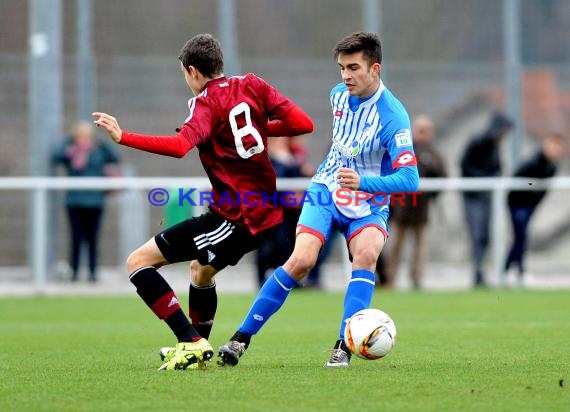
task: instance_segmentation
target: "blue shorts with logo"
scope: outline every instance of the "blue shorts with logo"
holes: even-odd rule
[[[387,223],[389,215],[389,207],[371,208],[371,214],[360,218],[350,218],[342,214],[338,209],[326,185],[318,183],[312,183],[307,190],[297,228],[297,234],[302,233],[311,233],[320,238],[323,243],[329,238],[333,230],[339,230],[344,236],[348,244],[352,238],[366,227],[377,227],[387,239],[388,233],[388,227]]]

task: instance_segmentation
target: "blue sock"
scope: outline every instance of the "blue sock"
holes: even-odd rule
[[[266,322],[282,305],[291,291],[298,283],[281,267],[275,270],[272,276],[267,279],[258,293],[254,302],[238,331],[250,335],[256,334]]]
[[[344,330],[347,319],[357,312],[363,309],[369,308],[374,293],[375,277],[374,273],[366,270],[354,270],[352,273],[351,279],[347,288],[344,301],[344,312],[340,327],[340,339],[344,339]]]

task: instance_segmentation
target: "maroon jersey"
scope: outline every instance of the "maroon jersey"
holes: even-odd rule
[[[282,213],[277,203],[273,201],[276,190],[276,177],[266,149],[267,145],[267,120],[278,119],[295,106],[291,101],[260,78],[251,73],[242,77],[220,78],[209,81],[201,94],[189,101],[190,114],[181,130],[182,134],[199,150],[199,156],[212,185],[213,201],[209,208],[233,222],[247,226],[252,235],[278,224],[282,221]]]
[[[221,77],[209,81],[200,95],[188,101],[190,114],[176,136],[152,136],[123,131],[121,137],[120,144],[155,153],[181,158],[192,148],[197,147],[201,161],[213,187],[210,209],[235,223],[247,227],[252,235],[281,223],[282,214],[274,196],[276,186],[275,175],[266,150],[268,136],[293,136],[311,132],[314,128],[310,117],[290,100],[254,74],[247,74],[246,76],[229,78]]]

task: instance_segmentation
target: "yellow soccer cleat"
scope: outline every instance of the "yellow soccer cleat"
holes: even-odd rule
[[[161,361],[166,362],[168,362],[174,354],[176,349],[175,347],[162,347],[159,351],[159,355],[161,359]]]
[[[212,347],[206,339],[202,338],[195,342],[179,342],[174,349],[170,348],[162,348],[160,354],[165,362],[158,370],[179,370],[205,368],[205,362],[210,360],[213,356],[214,352]]]

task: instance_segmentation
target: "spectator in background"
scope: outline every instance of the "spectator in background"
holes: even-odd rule
[[[512,128],[512,122],[503,114],[498,112],[493,115],[487,130],[473,137],[469,143],[462,157],[460,166],[463,177],[492,177],[501,175],[500,142]],[[474,285],[481,288],[486,286],[483,270],[483,262],[489,242],[491,207],[491,193],[487,191],[480,191],[474,192],[464,191],[463,195],[465,211],[465,216],[472,245],[472,256],[474,263]]]
[[[395,277],[398,271],[403,245],[408,231],[412,232],[414,241],[413,258],[411,263],[410,272],[412,283],[414,289],[420,288],[425,269],[427,248],[427,228],[429,213],[429,202],[437,196],[439,192],[428,192],[416,195],[415,206],[407,196],[404,204],[395,201],[391,211],[391,245],[386,274],[386,282],[385,286],[389,288],[394,286]],[[423,114],[414,119],[412,126],[414,151],[418,162],[418,170],[420,178],[425,177],[430,178],[445,177],[447,174],[443,159],[433,144],[434,132],[434,125],[431,119]]]
[[[531,218],[536,208],[545,196],[546,191],[543,190],[539,191],[511,191],[508,195],[508,205],[511,217],[513,232],[513,243],[505,263],[505,273],[514,264],[518,270],[518,282],[519,286],[523,286],[524,274],[525,270],[524,263],[524,255],[526,247],[528,226]],[[516,177],[543,178],[553,177],[556,171],[557,163],[562,157],[564,153],[563,138],[561,134],[550,134],[544,140],[541,148],[529,159],[518,167],[514,175]]]
[[[259,247],[256,254],[257,277],[259,288],[265,283],[267,269],[274,269],[282,265],[291,254],[294,246],[297,222],[301,212],[301,206],[302,192],[286,197],[283,207],[284,214],[283,223],[275,228],[274,236],[268,237]],[[306,148],[303,135],[295,137],[273,137],[268,139],[268,149],[270,158],[277,177],[291,178],[304,177],[311,177],[317,169],[308,162]],[[320,288],[320,265],[328,254],[331,242],[327,242],[323,249],[315,266],[302,286]],[[281,200],[282,193],[278,196]]]
[[[87,246],[88,258],[89,281],[93,282],[97,281],[97,251],[99,230],[104,208],[105,192],[100,190],[92,190],[86,191],[72,190],[67,192],[65,203],[69,220],[71,246],[70,254],[71,281],[78,281],[81,251],[83,243]],[[55,149],[52,155],[53,164],[60,164],[64,166],[68,176],[73,177],[99,177],[114,174],[108,166],[118,164],[119,158],[108,143],[96,138],[93,126],[88,122],[81,122],[74,125],[71,135],[63,140]]]

